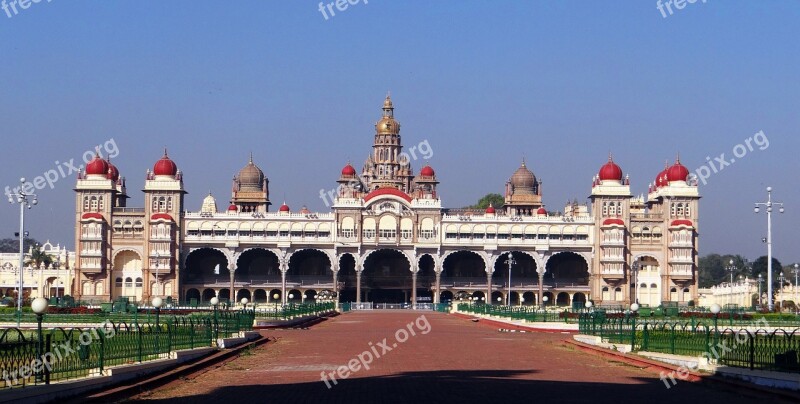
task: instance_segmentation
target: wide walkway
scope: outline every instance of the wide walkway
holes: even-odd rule
[[[490,403],[503,401],[513,403],[586,403],[671,402],[729,403],[752,402],[757,399],[739,393],[683,381],[668,389],[658,376],[620,363],[612,362],[560,345],[566,335],[539,333],[500,333],[494,328],[442,313],[401,311],[352,312],[327,321],[307,330],[269,330],[264,333],[278,340],[191,379],[175,381],[153,392],[139,396],[135,400],[223,404],[246,403]],[[327,383],[322,381],[321,372],[326,374]],[[349,364],[354,371],[340,368]]]

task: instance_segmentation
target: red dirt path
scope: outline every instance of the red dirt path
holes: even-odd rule
[[[154,401],[221,404],[274,402],[279,403],[488,403],[509,400],[513,403],[545,402],[550,403],[585,403],[671,402],[728,403],[752,402],[756,399],[703,384],[682,382],[668,389],[656,374],[578,351],[561,343],[566,335],[547,333],[499,333],[496,328],[442,313],[401,311],[353,312],[337,317],[306,330],[263,330],[263,334],[277,338],[277,341],[191,379],[175,381],[152,392],[134,397],[134,401]],[[379,345],[385,337],[391,350],[372,362],[369,370],[362,368],[329,389],[321,380],[320,371],[331,372],[374,346],[375,352],[382,353]],[[416,334],[401,344],[394,339],[398,329],[409,329],[408,323]]]

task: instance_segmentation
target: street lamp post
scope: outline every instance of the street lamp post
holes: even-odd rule
[[[635,347],[636,324],[636,315],[639,308],[639,304],[638,303],[634,303],[630,305],[631,317],[632,324],[631,341],[631,349],[633,350]]]
[[[729,304],[733,302],[733,275],[737,268],[734,264],[734,260],[730,258],[729,263],[729,264],[726,268],[726,269],[730,274],[730,283]]]
[[[151,303],[155,310],[155,322],[156,328],[160,330],[159,325],[160,308],[161,308],[163,304],[163,300],[159,297],[154,297]]]
[[[718,315],[721,310],[721,308],[719,304],[715,303],[711,305],[710,310],[714,317],[714,345],[715,347],[717,342],[718,336]]]
[[[162,294],[161,291],[159,279],[159,267],[160,255],[158,251],[156,251],[155,258],[156,279],[156,296],[160,296]]]
[[[546,306],[549,299],[549,297],[548,296],[544,296],[542,299],[542,305],[545,310],[546,310]]]
[[[783,272],[781,272],[779,276],[780,294],[780,301],[781,311],[783,311],[783,300],[784,302],[783,295],[784,284],[785,278]]]
[[[641,265],[639,261],[638,260],[633,263],[631,267],[633,271],[634,277],[634,295],[635,293],[634,300],[637,305],[639,303],[638,296],[638,289],[639,285],[638,278],[638,274]]]
[[[783,203],[775,202],[771,202],[771,197],[772,187],[767,187],[768,198],[766,202],[755,203],[754,213],[760,213],[760,206],[765,206],[767,215],[767,269],[768,309],[770,312],[774,310],[773,295],[772,260],[772,247],[771,224],[771,216],[773,205],[779,206],[779,212],[784,213]]]
[[[37,350],[37,358],[42,360],[43,354],[43,339],[42,326],[43,316],[47,309],[48,303],[46,299],[42,297],[38,297],[32,302],[31,307],[33,311],[36,315],[37,321],[37,333],[38,337]],[[35,378],[37,382],[42,382],[42,376],[41,371],[38,371]]]
[[[512,265],[516,263],[514,259],[513,254],[512,252],[509,252],[506,262],[508,266],[508,288],[507,305],[511,307],[511,273]]]
[[[761,273],[759,273],[757,283],[758,281],[758,299],[759,309],[763,304],[762,299],[761,286],[764,281],[763,277]]]
[[[795,275],[795,282],[793,286],[793,300],[796,308],[798,303],[797,296],[798,272],[799,274],[800,272],[800,264],[795,263],[793,267],[792,273]]]
[[[12,192],[7,194],[9,203],[18,203],[20,207],[19,251],[19,279],[17,303],[17,326],[19,327],[21,320],[24,271],[24,240],[25,236],[24,225],[24,218],[25,208],[31,209],[33,205],[37,205],[38,201],[36,194],[32,191],[26,192],[27,187],[25,178],[20,178],[21,187],[18,192]]]
[[[219,330],[218,323],[218,318],[217,309],[218,311],[219,298],[215,296],[210,299],[210,302],[214,309],[214,332],[215,338],[214,336],[215,343],[218,339]]]

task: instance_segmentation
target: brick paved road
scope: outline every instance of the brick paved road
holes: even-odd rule
[[[271,330],[264,333],[279,340],[192,379],[173,382],[153,392],[139,396],[133,400],[223,404],[272,402],[277,403],[489,403],[511,399],[513,403],[614,402],[722,402],[729,403],[752,402],[756,399],[694,383],[682,382],[668,390],[657,375],[619,363],[612,362],[560,345],[564,335],[537,333],[500,333],[494,328],[440,313],[422,313],[401,311],[397,312],[352,312],[327,321],[308,330]],[[365,351],[382,356],[373,360],[368,371],[363,367],[344,380],[336,374],[337,384],[328,389],[319,372],[333,372]],[[415,336],[408,335],[407,341],[398,344],[395,332],[400,329],[414,330]],[[385,337],[389,352],[381,346]]]

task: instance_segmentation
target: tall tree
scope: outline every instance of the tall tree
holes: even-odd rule
[[[19,253],[19,238],[5,238],[0,240],[0,253]],[[25,237],[24,241],[24,245],[23,250],[27,253],[32,245],[39,244],[35,239]]]
[[[30,255],[30,259],[27,263],[35,268],[39,268],[43,264],[48,265],[52,263],[53,259],[50,255],[43,251],[41,246],[37,244],[31,251]]]
[[[491,205],[496,208],[502,207],[505,202],[503,196],[499,194],[495,193],[489,193],[483,197],[478,201],[476,205],[470,206],[470,208],[481,209],[486,209]]]
[[[765,279],[767,278],[767,261],[768,263],[767,256],[761,256],[752,263],[752,270],[751,275],[756,278],[760,272]],[[773,279],[777,279],[777,277],[781,271],[782,271],[783,267],[779,260],[773,257],[772,259]]]

